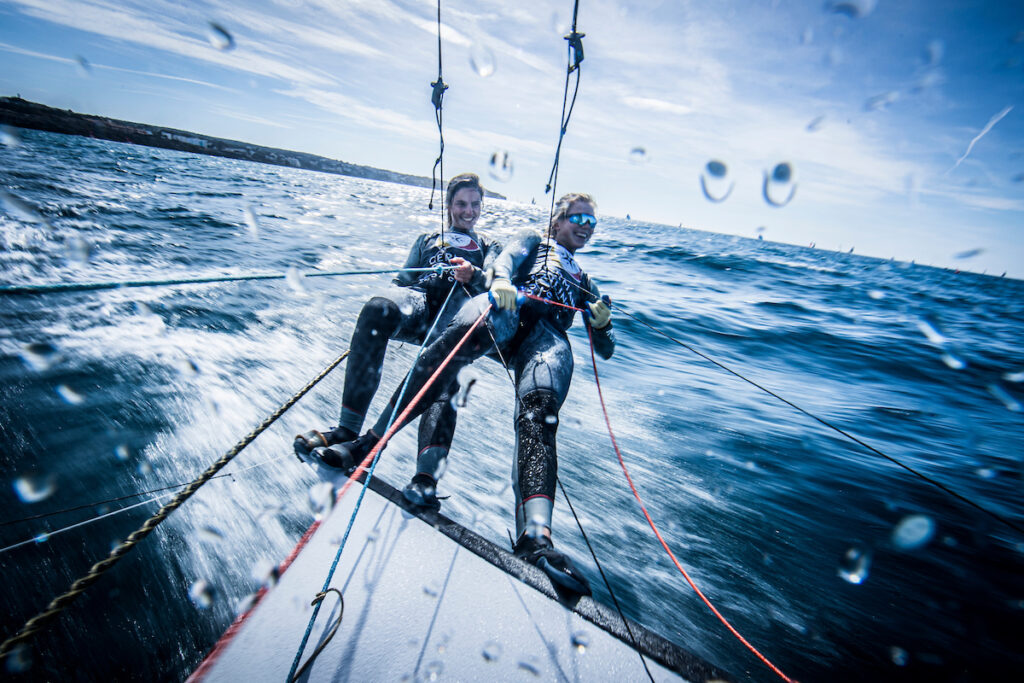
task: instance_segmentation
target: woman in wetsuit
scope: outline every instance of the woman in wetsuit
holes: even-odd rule
[[[490,269],[493,275],[489,294],[475,296],[457,313],[441,336],[426,348],[412,372],[410,382],[396,412],[401,412],[493,300],[494,304],[485,329],[479,326],[406,419],[410,421],[440,393],[445,393],[460,369],[496,347],[514,371],[517,397],[515,416],[516,443],[513,464],[513,481],[516,500],[516,555],[542,568],[556,584],[575,592],[589,594],[588,582],[568,558],[552,547],[551,524],[557,470],[556,437],[559,411],[568,391],[573,371],[573,359],[566,331],[572,323],[576,312],[559,304],[586,310],[585,321],[592,331],[595,349],[602,358],[610,358],[615,348],[608,305],[602,301],[597,287],[575,261],[574,253],[589,241],[596,225],[595,202],[588,194],[567,194],[558,201],[546,238],[533,231],[523,231],[506,244]],[[398,400],[397,390],[376,426],[360,439],[337,446],[345,462],[358,463],[379,439]],[[408,500],[435,501],[435,481],[420,470],[404,492]],[[520,307],[519,292],[546,300],[525,299]]]
[[[348,470],[350,466],[332,446],[358,438],[369,405],[379,385],[387,344],[390,339],[421,344],[451,291],[451,297],[435,329],[435,337],[444,329],[446,323],[469,297],[485,291],[484,262],[489,255],[492,259],[501,249],[496,244],[473,231],[481,210],[483,189],[476,174],[462,174],[451,179],[446,191],[447,227],[443,234],[439,231],[420,235],[412,247],[404,267],[409,269],[446,265],[456,266],[444,272],[399,272],[388,291],[372,298],[363,307],[351,339],[338,427],[322,432],[314,430],[295,437],[295,451],[301,457],[311,457],[330,467]],[[428,406],[419,428],[418,469],[437,478],[443,469],[455,429],[456,411],[450,404],[450,381]]]

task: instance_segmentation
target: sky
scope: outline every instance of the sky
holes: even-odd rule
[[[595,195],[600,214],[835,250],[1024,279],[1024,2],[987,0],[580,0],[576,28],[585,35],[578,96],[562,147],[557,192],[583,191]],[[437,0],[250,0],[246,2],[141,0],[0,0],[0,95],[16,95],[55,107],[177,128],[429,177],[440,146],[429,84],[438,78]],[[572,0],[441,0],[441,74],[450,87],[444,98],[445,177],[468,170],[480,174],[486,186],[516,201],[550,204],[544,191],[559,138]]]

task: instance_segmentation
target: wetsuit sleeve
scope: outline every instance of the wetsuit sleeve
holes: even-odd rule
[[[613,324],[610,320],[608,325],[600,329],[591,329],[594,347],[597,354],[605,360],[609,359],[613,355],[615,347],[615,341],[613,329]],[[588,301],[593,302],[600,299],[600,293],[595,283],[587,276],[587,287],[592,296]],[[589,328],[589,321],[587,325]]]
[[[473,275],[467,286],[471,293],[475,295],[486,291],[485,278],[486,271],[502,251],[500,243],[496,241],[480,239],[480,241],[483,245],[484,254],[483,267],[478,269],[475,265]]]
[[[418,236],[411,249],[403,268],[416,268],[425,267],[429,265],[424,257],[424,247],[425,243],[430,236],[426,234]],[[409,272],[402,269],[393,280],[394,284],[405,287],[409,287],[416,284],[424,273],[416,272]]]
[[[518,233],[501,249],[501,253],[493,262],[492,266],[496,277],[504,278],[513,281],[523,263],[534,253],[541,240],[541,235],[531,230],[525,230]]]

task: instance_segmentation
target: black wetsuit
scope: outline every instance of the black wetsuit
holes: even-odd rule
[[[484,291],[483,267],[487,258],[493,258],[501,250],[496,242],[480,237],[474,232],[445,230],[443,246],[439,232],[423,234],[414,242],[404,268],[421,268],[444,264],[452,257],[461,257],[474,266],[474,275],[465,288],[458,286],[452,272],[400,272],[393,281],[396,286],[369,300],[363,307],[353,333],[347,365],[339,425],[357,433],[361,430],[366,411],[379,385],[388,339],[421,344],[453,287],[452,297],[435,329],[435,336],[444,330],[447,322],[470,296]],[[450,388],[447,384],[433,402],[426,405],[429,410],[420,423],[419,454],[442,459],[447,455],[455,428],[456,412],[450,405]]]
[[[527,509],[530,499],[541,498],[546,501],[548,525],[554,494],[557,463],[555,438],[560,408],[569,389],[573,370],[573,359],[566,331],[574,323],[574,310],[528,299],[515,312],[493,308],[486,323],[477,328],[408,417],[407,422],[432,405],[438,396],[447,392],[459,370],[481,356],[494,351],[496,341],[502,356],[514,372],[518,398],[515,415],[516,449],[513,464],[513,481],[516,497],[517,534],[522,532],[530,515]],[[597,287],[564,248],[532,231],[523,231],[506,244],[493,264],[496,277],[506,278],[525,292],[577,308],[601,298]],[[414,369],[399,410],[403,410],[490,303],[487,294],[477,295],[464,304],[440,337],[427,346]],[[593,332],[595,351],[604,359],[610,358],[615,348],[611,324]],[[383,429],[399,394],[397,390],[375,430]]]

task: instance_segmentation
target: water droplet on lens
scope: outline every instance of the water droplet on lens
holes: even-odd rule
[[[894,664],[898,666],[906,666],[909,660],[909,656],[907,652],[900,647],[892,646],[890,649],[890,657]]]
[[[150,464],[145,461],[141,461],[137,467],[137,471],[140,475],[145,476],[151,474],[152,468]]]
[[[535,677],[539,677],[541,672],[539,667],[535,658],[531,658],[526,660],[521,660],[517,663],[519,669],[531,674]]]
[[[485,660],[489,662],[497,661],[503,652],[501,644],[495,641],[490,641],[483,647],[482,655]]]
[[[69,261],[81,265],[87,264],[91,256],[92,248],[90,244],[83,238],[79,235],[75,234],[68,237],[65,242],[65,245]]]
[[[700,181],[703,194],[709,200],[715,203],[719,203],[726,200],[733,190],[734,182],[727,179],[728,171],[727,165],[723,162],[718,160],[709,160],[700,176]]]
[[[62,357],[58,349],[48,342],[33,343],[23,344],[20,356],[23,362],[31,369],[38,372],[46,370],[56,363],[60,361]]]
[[[712,160],[706,163],[707,173],[716,178],[724,178],[727,173],[727,165],[723,162],[716,160]]]
[[[254,238],[258,236],[259,232],[259,222],[254,209],[251,205],[244,206],[244,213],[245,219],[248,229],[249,235]]]
[[[423,670],[423,679],[426,681],[436,681],[444,671],[444,665],[439,661],[433,661],[426,665]]]
[[[991,468],[984,467],[976,469],[976,473],[980,478],[987,479],[992,479],[996,477],[996,471]]]
[[[967,363],[958,357],[949,352],[944,352],[941,357],[943,363],[952,369],[957,370],[961,370],[967,367]]]
[[[493,52],[484,44],[480,42],[475,42],[471,48],[470,53],[470,64],[474,71],[480,76],[484,78],[488,77],[494,73],[495,69],[495,60]]]
[[[308,294],[303,282],[304,276],[302,272],[295,266],[290,266],[287,270],[285,280],[294,293],[301,296],[304,296]]]
[[[867,578],[869,571],[871,559],[871,554],[857,547],[851,547],[846,552],[840,563],[838,570],[838,575],[845,580],[852,584],[857,585],[861,584]]]
[[[571,643],[573,648],[579,653],[584,653],[589,645],[589,635],[584,631],[576,631],[571,636]]]
[[[179,359],[177,364],[180,374],[186,377],[194,377],[198,375],[200,371],[199,368],[192,359],[185,357]]]
[[[197,532],[198,535],[201,540],[211,543],[216,544],[223,540],[224,536],[219,530],[212,526],[204,525],[199,528]]]
[[[15,646],[7,656],[5,664],[7,672],[12,673],[24,673],[30,670],[33,664],[31,650],[27,644],[23,643]]]
[[[212,606],[214,598],[214,590],[206,580],[201,579],[194,582],[191,586],[188,593],[190,601],[199,609],[207,609]]]
[[[127,462],[131,457],[131,453],[129,447],[125,444],[121,444],[116,446],[114,450],[115,455],[119,460]]]
[[[955,259],[969,259],[984,253],[985,249],[981,248],[974,248],[953,254]]]
[[[868,290],[868,297],[874,300],[879,300],[884,299],[886,295],[885,292],[878,290]]]
[[[895,547],[902,550],[915,550],[925,546],[932,538],[935,532],[935,523],[931,518],[924,515],[910,515],[905,517],[897,524],[892,533],[892,542]]]
[[[513,162],[509,152],[502,150],[497,150],[491,154],[489,165],[489,175],[497,181],[502,182],[507,182],[513,176],[514,170]]]
[[[1002,387],[997,384],[990,384],[985,388],[1009,410],[1013,412],[1021,412],[1023,408],[1021,403],[1012,396]]]
[[[545,423],[550,425],[554,425],[558,423],[558,418],[554,415],[549,415],[544,418]]]
[[[235,42],[232,35],[222,26],[214,22],[208,22],[207,37],[210,44],[217,49],[223,51],[231,51],[235,46]]]
[[[78,55],[75,59],[77,70],[81,76],[90,77],[92,68],[89,62],[84,56]]]
[[[402,314],[408,316],[412,315],[414,311],[413,305],[407,302],[400,304],[399,308]]]
[[[646,149],[638,146],[632,148],[629,154],[629,158],[630,162],[637,165],[646,163],[649,159]]]
[[[372,328],[370,332],[371,336],[378,336],[378,331],[376,328]]]
[[[795,195],[797,184],[794,178],[795,172],[790,162],[781,162],[774,167],[770,173],[766,171],[764,175],[763,190],[763,197],[768,204],[775,207],[783,207],[790,203]],[[775,195],[785,192],[785,186],[789,186],[788,194],[783,198]]]
[[[23,221],[49,226],[49,222],[39,214],[38,210],[26,201],[0,188],[0,205],[3,205],[4,209],[13,216]]]
[[[811,120],[806,126],[806,130],[810,132],[815,132],[821,129],[826,117],[824,115],[820,115]]]
[[[6,124],[0,124],[0,144],[13,148],[18,147],[21,143],[20,137],[16,129]]]
[[[74,406],[81,405],[85,400],[83,396],[64,384],[57,386],[56,389],[57,394],[67,403]]]
[[[270,560],[265,558],[258,561],[253,567],[251,572],[251,576],[256,583],[261,587],[273,587],[277,583],[279,576],[278,566]]]
[[[938,345],[942,345],[946,343],[947,339],[942,333],[934,322],[927,318],[921,318],[917,323],[918,328],[926,337],[931,343]]]
[[[13,487],[20,501],[29,504],[39,502],[46,499],[53,494],[56,489],[56,480],[53,475],[43,476],[32,473],[20,477],[13,481]]]
[[[890,91],[869,98],[864,102],[864,111],[878,111],[886,109],[900,98],[898,91]]]
[[[308,494],[308,502],[315,519],[319,521],[323,519],[333,509],[335,497],[335,489],[332,483],[328,482],[319,482],[310,488]]]
[[[935,66],[940,63],[944,55],[945,46],[943,41],[939,40],[931,40],[925,48],[925,63],[929,66]]]
[[[1010,382],[1018,383],[1024,381],[1024,372],[1010,372],[1002,374],[1003,379]]]
[[[773,181],[781,183],[785,183],[789,182],[792,176],[792,168],[789,163],[784,162],[779,164],[773,169],[772,176]]]
[[[440,587],[439,582],[435,580],[428,583],[423,586],[423,592],[427,595],[431,597],[437,597],[440,593]]]
[[[240,598],[235,605],[235,615],[241,615],[247,612],[252,608],[256,601],[257,593],[254,592]]]
[[[877,4],[877,0],[831,0],[825,5],[828,12],[844,15],[854,19],[864,18],[871,13]]]

